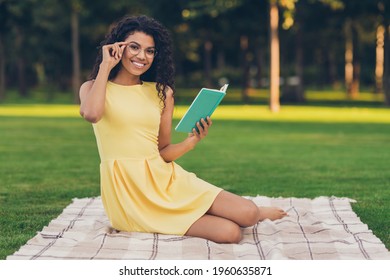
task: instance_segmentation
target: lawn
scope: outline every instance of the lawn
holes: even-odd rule
[[[365,224],[390,248],[390,109],[380,108],[358,108],[307,106],[284,106],[279,114],[271,114],[265,106],[232,105],[219,107],[213,119],[214,124],[209,136],[192,151],[176,161],[186,169],[195,172],[199,177],[240,195],[263,195],[275,197],[306,197],[329,196],[348,197],[356,200],[352,207]],[[0,113],[0,260],[14,252],[52,219],[60,214],[62,210],[75,197],[99,196],[99,159],[91,125],[79,118],[75,105],[1,105]],[[175,112],[175,124],[183,113],[186,107],[178,106]],[[176,143],[187,135],[173,132],[173,139]]]

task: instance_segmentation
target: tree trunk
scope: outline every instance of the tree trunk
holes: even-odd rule
[[[19,93],[21,97],[27,97],[28,93],[27,92],[26,78],[25,73],[25,62],[23,58],[21,57],[20,56],[17,60],[17,64],[18,80],[18,87]]]
[[[241,58],[242,66],[242,74],[243,72],[242,81],[242,92],[241,96],[242,100],[245,104],[249,102],[249,97],[250,77],[250,65],[248,59],[248,50],[249,40],[247,36],[243,35],[240,39]]]
[[[25,76],[26,78],[25,71],[25,63],[23,51],[23,36],[21,28],[17,27],[16,34],[15,45],[18,52],[17,60],[16,62],[18,77],[18,86],[19,94],[21,97],[25,97],[28,95],[27,90],[27,86]]]
[[[300,23],[298,27],[298,30],[296,40],[296,55],[295,70],[297,77],[296,93],[296,97],[297,101],[301,103],[305,101],[304,93],[304,89],[303,68],[303,61],[304,57],[303,53],[302,30],[302,23]]]
[[[332,85],[333,89],[334,89],[338,88],[339,78],[338,80],[337,73],[337,67],[334,50],[330,49],[329,48],[327,52],[328,70],[328,80],[331,85]]]
[[[204,67],[205,83],[206,87],[212,87],[211,70],[212,66],[211,59],[211,54],[213,46],[212,42],[210,40],[206,40],[205,44],[204,45],[205,54],[204,59]]]
[[[383,92],[383,85],[384,63],[384,37],[385,29],[383,25],[379,25],[377,28],[376,39],[376,56],[375,77],[375,81],[376,85],[375,90],[376,93],[380,93]]]
[[[360,81],[360,54],[358,32],[354,22],[351,20],[347,20],[345,28],[346,43],[345,54],[345,81],[347,93],[348,98],[352,99],[356,99],[359,95]]]
[[[356,27],[354,23],[352,26],[352,32],[353,38],[352,36],[353,44],[353,73],[352,78],[353,76],[351,91],[349,94],[350,98],[355,99],[359,96],[360,86],[360,74],[361,70],[360,57],[360,52],[359,35]]]
[[[390,24],[385,23],[385,27],[384,42],[384,74],[383,79],[384,83],[383,87],[384,87],[385,104],[390,107]]]
[[[347,93],[348,97],[349,96],[352,89],[353,75],[353,46],[351,20],[347,20],[345,24],[345,85]]]
[[[279,22],[278,8],[276,0],[270,0],[270,12],[269,10],[270,18],[270,57],[271,55],[270,64],[270,99],[269,104],[271,112],[279,112],[280,108],[280,85],[279,87],[280,79],[280,53],[278,31],[278,20]]]
[[[257,43],[256,50],[256,57],[257,75],[256,73],[257,79],[257,87],[260,88],[262,87],[263,62],[262,57],[263,52],[260,43]]]
[[[5,98],[6,83],[5,70],[5,56],[4,47],[3,36],[0,32],[0,102],[4,100]]]
[[[283,93],[281,97],[281,102],[300,103],[305,101],[304,97],[303,76],[303,52],[301,28],[298,25],[298,29],[296,34],[295,51],[295,77],[289,77],[287,73],[284,78],[285,82],[283,86]]]
[[[224,50],[219,49],[217,55],[217,67],[219,71],[223,73],[225,70],[226,65],[225,60],[225,55],[223,51]]]
[[[72,82],[72,86],[74,97],[74,102],[78,104],[80,103],[79,96],[79,88],[81,84],[81,77],[80,60],[79,37],[79,25],[78,10],[77,12],[75,8],[72,8],[71,21],[72,43],[72,53],[73,65]]]

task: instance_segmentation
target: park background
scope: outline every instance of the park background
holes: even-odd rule
[[[146,14],[159,20],[172,32],[176,72],[176,107],[173,119],[176,124],[201,87],[217,88],[227,81],[230,85],[227,95],[213,117],[214,123],[210,136],[192,152],[177,161],[185,168],[195,172],[198,176],[237,194],[294,197],[340,196],[355,199],[354,209],[365,224],[390,248],[390,129],[390,11],[389,0],[179,0],[143,1],[121,0],[114,1],[88,0],[61,1],[57,0],[0,0],[0,259],[15,251],[52,219],[75,197],[99,196],[99,159],[91,126],[78,115],[78,87],[89,76],[100,44],[112,23],[125,15]],[[181,141],[186,136],[173,131],[173,141]]]

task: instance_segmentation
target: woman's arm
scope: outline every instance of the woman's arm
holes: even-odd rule
[[[110,72],[115,65],[120,61],[123,51],[127,43],[123,42],[103,46],[102,51],[103,58],[101,63],[99,69],[98,73],[94,81],[88,81],[82,84],[80,88],[79,94],[81,103],[80,106],[80,113],[86,120],[90,122],[95,123],[99,121],[103,115],[105,102],[106,88],[107,83]]]
[[[159,139],[159,148],[161,157],[167,162],[173,161],[179,158],[186,153],[195,148],[196,144],[208,134],[208,129],[212,124],[211,120],[208,116],[207,121],[202,119],[201,121],[202,125],[199,122],[197,125],[199,133],[194,129],[193,130],[184,141],[176,144],[171,144],[172,114],[173,116],[174,102],[173,93],[171,89],[167,93],[165,103],[165,107],[162,114],[161,119],[159,134],[158,141]]]
[[[109,71],[108,71],[101,66],[98,73],[97,78],[93,81],[88,81],[82,84],[79,91],[80,99],[80,113],[83,118],[92,123],[98,122],[101,118],[104,112],[104,108],[106,91],[106,83],[107,85]]]

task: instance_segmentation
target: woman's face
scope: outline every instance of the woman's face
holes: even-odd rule
[[[151,66],[153,62],[156,52],[155,45],[153,37],[142,32],[135,32],[128,36],[125,40],[128,44],[125,48],[122,57],[122,65],[125,70],[130,74],[137,76],[139,76],[146,72]]]

